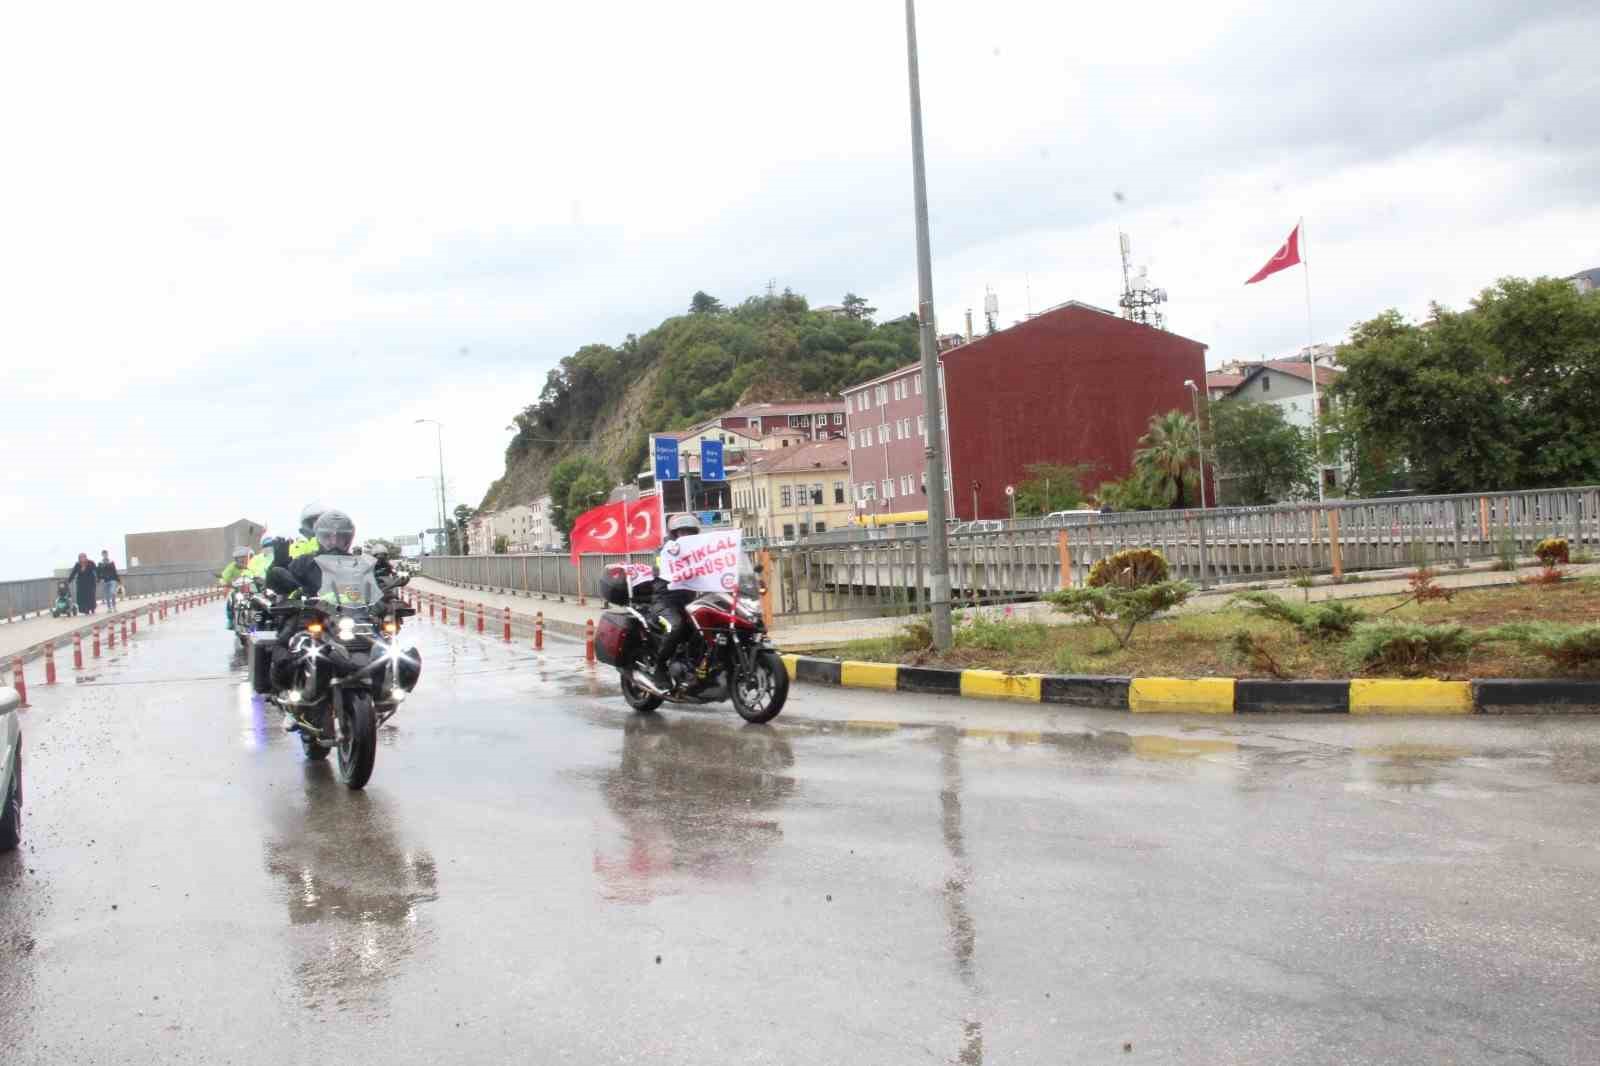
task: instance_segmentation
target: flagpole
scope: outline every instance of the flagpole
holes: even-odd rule
[[[1317,487],[1319,503],[1325,502],[1324,475],[1320,429],[1320,408],[1314,335],[1312,320],[1308,257],[1306,251],[1304,221],[1302,216],[1298,224],[1299,232],[1300,258],[1303,272],[1308,334],[1308,355],[1310,362],[1310,374],[1312,390],[1312,415]]]

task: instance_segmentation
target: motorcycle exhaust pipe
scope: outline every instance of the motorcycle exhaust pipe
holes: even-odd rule
[[[670,694],[658,686],[650,679],[637,671],[632,671],[632,683],[653,696],[665,698]]]

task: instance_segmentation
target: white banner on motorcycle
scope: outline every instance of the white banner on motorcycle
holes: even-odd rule
[[[640,585],[653,580],[655,576],[655,571],[653,566],[646,564],[636,564],[630,563],[623,567],[630,589],[636,588]]]
[[[664,545],[662,555],[666,570],[662,575],[671,588],[708,592],[734,592],[737,587],[741,554],[742,534],[737,529],[681,537]]]

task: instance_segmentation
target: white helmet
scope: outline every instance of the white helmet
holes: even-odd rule
[[[320,501],[315,501],[305,505],[300,516],[299,530],[302,536],[307,538],[312,537],[317,520],[329,508]]]
[[[682,513],[673,516],[668,522],[668,532],[670,536],[692,535],[700,533],[700,525],[698,517],[692,513]]]
[[[232,552],[233,559],[244,559],[249,557],[251,553],[250,549],[244,545],[237,545]]]

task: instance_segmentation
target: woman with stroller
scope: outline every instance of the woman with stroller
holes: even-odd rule
[[[68,581],[75,581],[77,603],[81,614],[91,614],[95,613],[97,572],[96,565],[86,554],[80,552],[78,559],[67,575]]]

